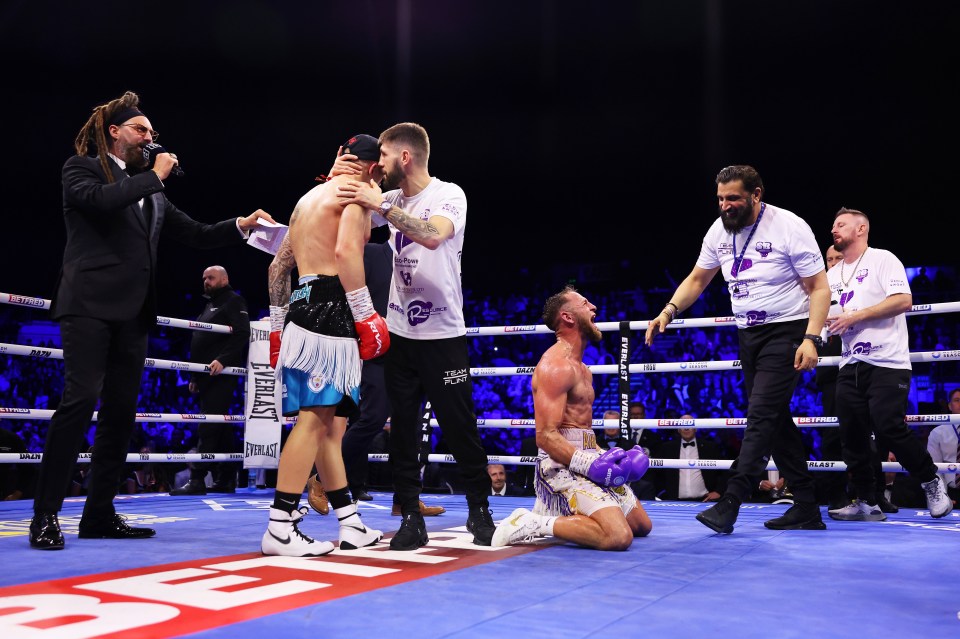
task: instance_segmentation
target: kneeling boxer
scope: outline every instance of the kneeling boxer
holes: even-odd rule
[[[511,545],[548,535],[600,550],[627,550],[634,537],[646,536],[652,529],[652,522],[628,485],[640,478],[649,467],[649,459],[639,446],[625,451],[617,447],[604,451],[598,448],[591,426],[594,391],[591,371],[581,360],[587,343],[600,341],[602,335],[595,324],[596,307],[569,285],[546,301],[543,316],[546,325],[556,332],[557,342],[544,353],[534,371],[532,380],[537,444],[540,450],[535,475],[536,502],[533,512],[523,508],[514,511],[497,526],[491,546]]]

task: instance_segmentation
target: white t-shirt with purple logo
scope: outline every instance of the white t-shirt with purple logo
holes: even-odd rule
[[[423,191],[407,199],[399,189],[385,193],[384,198],[414,217],[424,220],[434,216],[444,216],[454,224],[454,236],[441,244],[436,250],[431,250],[407,238],[390,223],[390,243],[394,253],[394,270],[386,320],[390,332],[412,339],[441,339],[466,335],[460,267],[466,220],[467,205],[464,191],[456,184],[444,182],[434,177]]]
[[[707,270],[719,267],[727,284],[731,297],[731,307],[739,329],[809,317],[809,297],[801,287],[801,278],[813,276],[824,269],[824,262],[812,230],[804,220],[790,211],[764,203],[763,213],[758,224],[747,226],[735,234],[725,230],[719,216],[705,235],[696,265]],[[734,264],[738,262],[742,251],[743,258],[735,272]]]
[[[838,263],[827,272],[832,297],[831,316],[843,311],[854,311],[873,306],[881,302],[891,295],[911,292],[904,266],[896,256],[889,251],[868,246],[858,263],[847,265]],[[898,369],[911,369],[906,315],[902,313],[890,318],[861,321],[842,334],[841,368],[852,361],[862,361],[873,365]]]

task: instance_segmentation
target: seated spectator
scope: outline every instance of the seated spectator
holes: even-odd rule
[[[658,468],[649,473],[656,486],[656,494],[659,499],[673,501],[678,500],[703,502],[719,500],[725,489],[727,472],[723,470],[713,470],[697,468],[689,469],[674,469]],[[666,459],[696,460],[703,459],[724,459],[725,457],[718,443],[708,437],[698,437],[696,428],[691,426],[678,429],[679,438],[661,443],[657,451],[657,456]],[[681,419],[694,419],[692,414],[684,414]]]
[[[504,465],[495,463],[492,463],[487,465],[487,472],[491,480],[491,496],[521,496],[523,492],[510,482]]]
[[[0,499],[7,501],[33,498],[33,492],[36,479],[36,468],[35,464],[19,463],[12,463],[8,464],[0,464]],[[18,434],[4,428],[0,428],[0,453],[27,453],[27,448],[25,442]]]

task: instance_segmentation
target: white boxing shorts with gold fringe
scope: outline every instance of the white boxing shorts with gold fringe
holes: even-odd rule
[[[637,505],[636,497],[628,484],[616,487],[602,487],[586,477],[573,472],[565,465],[552,459],[541,449],[538,457],[534,484],[537,498],[534,508],[536,514],[552,516],[566,516],[578,514],[588,516],[602,508],[611,507],[620,507],[626,517]],[[569,428],[561,428],[557,431],[573,445],[581,450],[603,452],[597,447],[595,435],[591,429]]]

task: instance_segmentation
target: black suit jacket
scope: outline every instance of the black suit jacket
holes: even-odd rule
[[[677,500],[679,488],[679,469],[656,469],[652,474],[657,487],[657,496],[664,500]],[[700,468],[708,492],[716,492],[722,495],[726,487],[727,470],[709,470]],[[695,441],[697,446],[699,459],[723,459],[723,454],[718,444],[710,439],[703,437],[697,437]],[[673,440],[663,442],[656,452],[661,459],[679,459],[682,439],[678,437]]]
[[[524,496],[524,490],[521,488],[515,486],[508,481],[506,485],[506,495],[499,495],[494,493],[492,487],[491,489],[490,496],[504,496],[509,497]]]
[[[245,366],[247,349],[249,341],[250,325],[246,301],[228,285],[215,292],[209,299],[202,312],[197,318],[198,322],[228,325],[234,329],[230,334],[201,331],[194,331],[191,340],[191,359],[196,363],[208,364],[216,359],[224,366]],[[193,380],[201,385],[210,379],[210,375],[206,373],[193,373]]]
[[[388,242],[380,243],[372,243],[365,244],[363,259],[366,284],[370,293],[374,308],[382,317],[386,317],[389,298],[390,285],[393,273],[393,250]]]
[[[114,181],[109,184],[97,157],[72,156],[62,168],[63,203],[66,240],[62,267],[52,298],[51,315],[53,319],[74,315],[113,321],[131,320],[141,313],[149,320],[156,316],[155,279],[158,245],[161,235],[192,247],[218,247],[240,242],[244,239],[236,229],[236,217],[211,225],[195,221],[171,203],[162,192],[163,184],[152,170],[128,176],[111,158],[109,163]],[[138,202],[144,200],[143,210]]]

